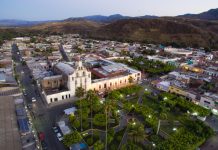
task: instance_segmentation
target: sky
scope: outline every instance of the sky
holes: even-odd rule
[[[32,20],[59,20],[68,18],[73,17],[80,17],[94,15],[105,15],[120,14],[130,16],[157,15],[158,16],[174,16],[189,13],[199,13],[208,10],[212,8],[218,8],[218,0],[0,0],[0,19],[9,19]]]

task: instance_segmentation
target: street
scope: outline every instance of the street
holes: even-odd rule
[[[72,107],[73,104],[69,101],[61,102],[60,104],[52,106],[48,106],[46,102],[41,97],[39,93],[40,91],[36,85],[32,84],[32,79],[30,78],[31,72],[29,68],[25,65],[22,65],[21,60],[22,58],[18,52],[19,52],[16,45],[13,45],[12,52],[12,56],[14,59],[14,63],[16,63],[16,68],[15,72],[20,75],[20,82],[27,95],[25,97],[26,104],[31,105],[32,105],[32,109],[30,111],[33,116],[33,122],[35,127],[38,132],[44,132],[45,136],[45,142],[46,142],[48,146],[48,150],[64,150],[66,149],[62,143],[58,141],[58,140],[55,134],[52,129],[52,128],[55,124],[55,123],[59,118],[63,112],[63,110],[67,108]],[[32,103],[32,97],[36,97],[36,102]]]

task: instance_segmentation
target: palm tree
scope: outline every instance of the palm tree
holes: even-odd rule
[[[129,124],[127,129],[128,135],[128,139],[133,142],[136,143],[136,144],[141,142],[145,140],[147,136],[146,136],[143,124],[133,121],[134,122],[130,122],[130,124]]]
[[[85,94],[85,90],[81,87],[79,87],[77,88],[75,93],[76,97],[80,98],[84,96]]]
[[[82,87],[78,87],[76,90],[76,94],[75,92],[76,97],[80,98],[84,96],[85,92],[85,91]],[[80,120],[81,132],[83,130],[82,125],[82,109],[81,106],[82,108],[81,103],[81,99],[80,101]]]
[[[92,131],[91,129],[92,133],[92,142],[93,140],[93,98],[96,96],[93,90],[89,90],[87,93],[86,98],[90,104],[90,108],[91,118],[91,127]]]
[[[105,150],[107,150],[107,140],[108,140],[107,138],[108,134],[107,136],[108,132],[108,120],[110,119],[110,115],[113,108],[114,110],[115,104],[115,100],[110,100],[106,99],[105,104],[105,108],[106,122],[106,139]]]

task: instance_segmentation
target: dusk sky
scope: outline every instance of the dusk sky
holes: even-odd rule
[[[153,15],[162,16],[172,16],[179,15],[187,13],[199,13],[208,10],[212,8],[218,8],[218,0],[0,0],[0,19],[11,19],[34,20],[44,20],[65,19],[71,17],[79,17],[93,15],[106,15],[119,14],[131,16]]]

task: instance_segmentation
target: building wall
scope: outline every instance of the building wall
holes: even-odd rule
[[[45,98],[48,104],[52,103],[53,102],[57,102],[65,99],[69,99],[75,95],[72,95],[71,91],[63,91],[65,92],[60,92],[58,93],[47,95],[44,93]]]
[[[202,96],[200,100],[199,106],[200,105],[204,107],[210,108],[211,109],[215,107],[215,103],[211,98]]]
[[[168,92],[169,90],[169,86],[167,86],[163,84],[158,83],[157,86],[157,88],[163,91]]]
[[[184,96],[186,97],[187,95],[186,91],[183,90],[175,86],[169,86],[169,92],[172,93],[173,93]]]
[[[44,79],[41,81],[41,85],[43,89],[57,89],[58,88],[62,85],[64,85],[62,78],[63,77],[57,77],[59,78],[48,79]]]
[[[185,96],[193,101],[195,101],[197,96],[195,94],[188,92],[186,92],[187,95]]]
[[[87,91],[90,89],[91,85],[91,72],[86,69],[82,64],[82,62],[78,62],[78,64],[76,64],[76,66],[75,70],[73,74],[68,76],[68,81],[67,85],[69,90],[71,91],[74,96],[75,94],[75,92],[78,87],[81,87]]]
[[[139,72],[132,73],[125,76],[119,76],[112,78],[104,79],[96,81],[96,79],[92,84],[91,77],[91,72],[85,68],[82,64],[82,62],[77,62],[74,69],[75,69],[73,74],[67,76],[65,75],[64,74],[62,80],[64,80],[63,83],[67,85],[68,91],[62,92],[57,93],[49,95],[44,94],[48,104],[52,102],[58,101],[71,98],[75,96],[75,92],[78,87],[81,87],[85,89],[85,91],[91,90],[95,90],[100,92],[104,92],[108,90],[112,90],[120,88],[127,86],[131,84],[134,84],[140,81],[141,79],[141,73]],[[44,87],[52,87],[57,85],[53,83],[53,81],[51,85],[46,84],[46,81],[44,81]],[[129,83],[129,78],[132,77],[133,81],[133,83]]]
[[[103,80],[98,81],[91,84],[91,89],[94,90],[101,92],[104,92],[108,90],[112,90],[121,88],[132,84],[132,83],[129,83],[129,78],[131,77],[133,78],[133,84],[134,84],[141,80],[141,72],[138,76],[138,74],[133,74],[125,76],[115,77],[117,78],[111,78]]]

